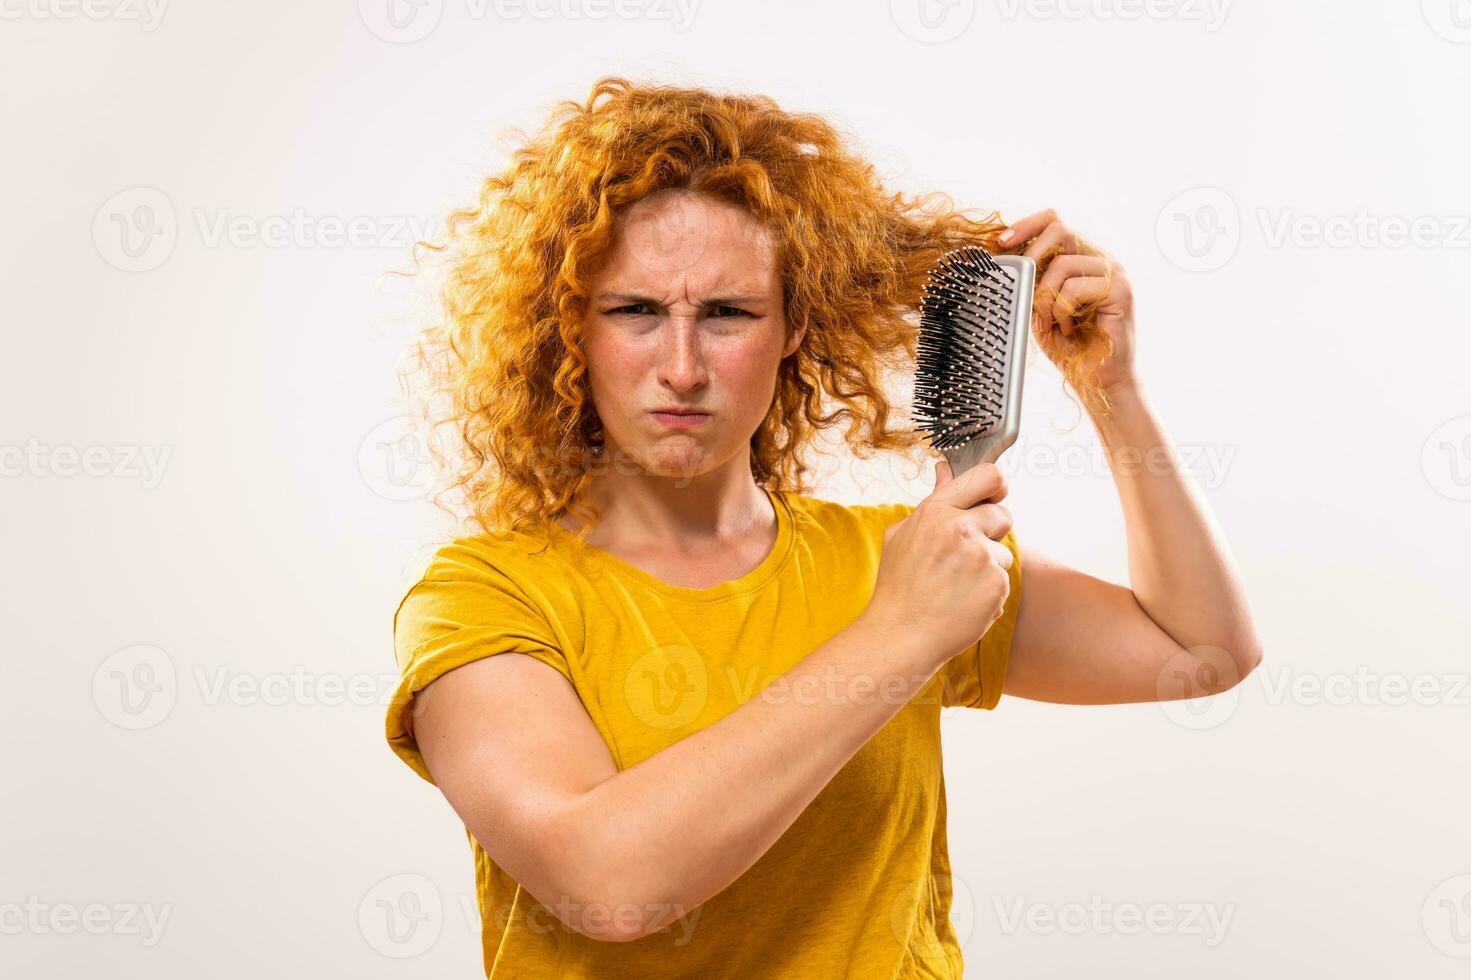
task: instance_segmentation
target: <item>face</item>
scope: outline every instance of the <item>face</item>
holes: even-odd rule
[[[730,462],[749,464],[749,441],[771,407],[779,362],[799,346],[801,331],[788,340],[774,240],[743,208],[688,191],[670,189],[633,203],[619,220],[612,251],[592,282],[584,338],[592,397],[603,428],[604,458],[624,473],[630,463],[647,474],[691,479]],[[663,414],[661,408],[694,414]]]

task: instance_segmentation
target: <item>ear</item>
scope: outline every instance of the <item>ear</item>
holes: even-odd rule
[[[800,345],[805,333],[806,326],[803,324],[794,331],[785,348],[782,355],[783,359],[796,351]]]

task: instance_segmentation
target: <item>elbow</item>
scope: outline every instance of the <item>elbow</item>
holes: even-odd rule
[[[1245,653],[1241,668],[1241,680],[1252,673],[1261,664],[1264,654],[1262,647],[1259,642],[1254,642],[1245,648]]]
[[[1259,640],[1252,633],[1230,641],[1230,645],[1218,649],[1226,654],[1225,662],[1219,663],[1215,670],[1201,672],[1201,679],[1206,681],[1198,695],[1207,696],[1222,693],[1238,686],[1262,663],[1263,651]],[[1213,657],[1206,660],[1217,659]]]
[[[587,874],[576,899],[553,911],[568,927],[593,940],[611,943],[633,942],[664,929],[671,920],[682,914],[682,909],[673,903],[654,900],[658,892],[646,884],[641,872],[621,867],[615,862],[596,874]]]
[[[641,899],[628,879],[618,879],[601,886],[593,885],[584,890],[580,899],[555,912],[568,927],[586,937],[600,942],[625,943],[636,941],[657,931],[663,924],[654,913],[655,904]]]
[[[1253,636],[1225,640],[1221,645],[1211,644],[1180,648],[1167,663],[1161,676],[1161,692],[1174,691],[1163,695],[1163,700],[1204,698],[1214,696],[1235,688],[1260,665],[1263,655],[1261,644]]]
[[[1264,653],[1261,641],[1252,629],[1248,627],[1237,637],[1233,638],[1231,645],[1227,648],[1235,666],[1234,679],[1226,688],[1235,687],[1248,677],[1262,662]]]
[[[548,853],[557,870],[547,878],[554,883],[547,894],[533,893],[539,902],[567,928],[595,941],[623,944],[640,939],[661,929],[666,924],[659,910],[673,907],[653,900],[660,893],[659,882],[650,877],[658,871],[653,862],[639,860],[632,849],[615,841],[593,821],[580,821],[563,834],[553,834]]]

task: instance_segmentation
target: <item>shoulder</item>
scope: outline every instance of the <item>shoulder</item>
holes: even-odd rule
[[[543,548],[544,539],[520,532],[498,531],[461,537],[440,545],[423,564],[415,585],[428,581],[450,581],[458,578],[482,576],[492,573],[511,574],[545,560],[547,552]]]
[[[500,531],[457,538],[439,546],[413,575],[394,609],[391,626],[400,650],[413,648],[439,632],[511,617],[538,621],[545,618],[546,591],[554,579],[559,563],[543,537],[517,532]]]
[[[814,534],[842,541],[850,541],[856,537],[881,540],[884,530],[913,511],[914,505],[899,502],[846,504],[785,491],[783,495],[790,504],[796,519],[804,534]]]
[[[526,535],[502,532],[461,537],[440,545],[428,555],[411,575],[403,599],[434,590],[430,587],[492,585],[509,589],[528,577],[545,576],[548,552]]]

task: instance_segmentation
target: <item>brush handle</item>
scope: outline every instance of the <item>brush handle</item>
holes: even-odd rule
[[[976,439],[960,447],[941,450],[950,465],[953,478],[960,476],[963,472],[979,464],[998,460],[1002,453],[1014,443],[1016,438],[1015,432],[1003,430],[981,438]]]

